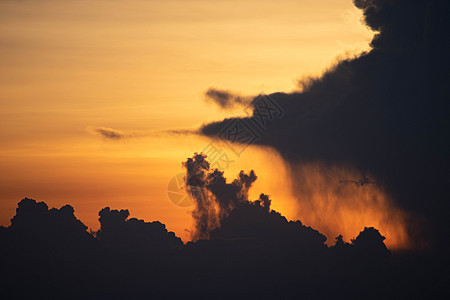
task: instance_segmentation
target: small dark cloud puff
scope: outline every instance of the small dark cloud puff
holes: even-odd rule
[[[224,90],[213,88],[209,88],[205,93],[206,100],[214,103],[218,105],[221,109],[229,110],[239,106],[249,106],[253,100],[252,97],[244,97],[231,92],[231,91]]]

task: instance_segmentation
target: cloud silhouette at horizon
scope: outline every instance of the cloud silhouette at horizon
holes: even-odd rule
[[[51,297],[63,294],[70,298],[78,298],[86,295],[113,298],[122,298],[126,296],[145,297],[214,296],[220,298],[227,298],[236,293],[252,297],[298,297],[331,298],[338,291],[340,297],[359,298],[369,295],[389,295],[393,297],[429,294],[431,286],[436,292],[444,286],[436,285],[438,261],[420,255],[412,266],[409,259],[413,253],[399,254],[393,257],[384,244],[385,238],[374,227],[366,227],[347,244],[340,235],[333,246],[329,247],[325,244],[325,236],[298,221],[289,221],[276,211],[270,210],[269,199],[265,194],[255,201],[239,201],[210,233],[210,238],[184,244],[160,222],[147,222],[129,217],[128,209],[112,210],[108,206],[99,212],[101,228],[98,232],[88,232],[86,226],[76,218],[72,206],[66,205],[59,209],[49,209],[45,203],[26,198],[20,201],[10,227],[0,227],[0,262],[4,268],[0,283],[5,294],[21,297],[42,296]]]

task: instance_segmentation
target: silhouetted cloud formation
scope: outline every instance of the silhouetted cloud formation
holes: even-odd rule
[[[227,183],[222,171],[214,170],[210,170],[210,164],[206,159],[206,155],[196,153],[193,158],[189,158],[182,164],[186,169],[186,184],[188,193],[191,195],[195,202],[195,207],[192,213],[195,223],[195,227],[191,238],[195,240],[208,238],[211,231],[220,226],[221,220],[228,216],[229,213],[240,204],[248,201],[248,190],[256,179],[255,173],[252,170],[248,175],[241,171],[236,179],[232,183]]]
[[[165,225],[158,221],[152,222],[147,222],[134,218],[129,218],[129,210],[111,210],[108,206],[99,212],[101,228],[96,234],[96,236],[101,242],[122,247],[154,249],[155,248],[175,248],[181,246],[182,242],[180,238],[176,237],[174,233],[166,230]]]
[[[220,225],[209,232],[209,240],[204,239],[184,244],[160,222],[147,222],[129,217],[129,210],[111,210],[108,206],[99,212],[101,228],[98,232],[87,232],[85,225],[75,217],[73,208],[67,205],[59,209],[49,209],[45,203],[29,199],[22,199],[9,227],[0,227],[0,262],[3,268],[0,283],[3,295],[18,298],[51,298],[60,297],[77,299],[94,297],[120,299],[127,297],[147,297],[165,298],[186,297],[229,299],[229,297],[252,299],[269,298],[368,298],[380,297],[387,298],[437,296],[445,287],[446,277],[440,277],[442,258],[414,252],[403,252],[391,254],[384,244],[384,237],[373,227],[366,228],[349,243],[343,241],[342,236],[337,237],[335,245],[331,247],[325,245],[325,236],[298,221],[289,221],[277,212],[270,209],[270,198],[262,193],[257,201],[238,200],[232,209],[228,201],[228,213],[221,220]],[[216,196],[224,200],[227,195],[236,200],[236,193],[229,194],[230,184],[220,183],[224,189],[216,190]],[[237,181],[242,188],[252,182],[251,176],[241,173]]]
[[[418,235],[439,247],[448,247],[448,239],[443,240],[438,237],[448,233],[447,221],[449,217],[448,192],[450,157],[449,153],[450,145],[448,135],[450,129],[449,58],[449,0],[355,0],[355,5],[362,10],[366,24],[377,32],[371,43],[373,50],[356,58],[343,60],[319,78],[311,78],[300,93],[275,93],[268,96],[283,108],[285,114],[281,119],[272,119],[255,143],[274,147],[291,166],[294,188],[298,177],[295,165],[318,161],[328,164],[346,165],[357,168],[363,173],[373,174],[375,180],[404,210],[426,217],[429,228],[422,223],[418,227],[411,226],[410,233],[418,241]],[[232,118],[206,125],[201,128],[204,135],[216,136],[236,119]],[[239,119],[252,125],[255,117]]]
[[[288,221],[279,213],[275,211],[270,211],[267,207],[261,206],[260,200],[253,202],[240,203],[235,209],[231,211],[228,217],[221,222],[221,226],[215,229],[211,233],[211,239],[253,239],[257,241],[264,247],[272,248],[271,252],[275,251],[288,252],[295,252],[299,255],[305,255],[304,259],[311,259],[311,256],[315,256],[319,255],[325,251],[327,247],[325,245],[326,237],[321,234],[317,231],[309,227],[304,226],[300,221]]]
[[[43,202],[37,202],[32,199],[26,198],[19,202],[16,214],[11,220],[11,225],[7,230],[12,232],[23,242],[29,243],[34,246],[38,246],[42,244],[63,245],[69,247],[76,246],[92,240],[92,236],[86,232],[87,227],[79,220],[75,217],[73,207],[69,205],[65,205],[59,209],[49,209],[47,205]]]

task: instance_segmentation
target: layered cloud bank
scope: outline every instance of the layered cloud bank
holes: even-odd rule
[[[447,234],[448,204],[448,191],[450,159],[448,134],[450,127],[449,66],[449,2],[441,0],[354,0],[355,5],[363,11],[365,23],[376,32],[371,44],[372,50],[355,58],[342,60],[321,77],[305,80],[301,83],[303,91],[294,93],[276,93],[266,96],[283,109],[284,115],[279,118],[272,118],[270,108],[262,107],[255,97],[253,116],[246,118],[232,118],[205,125],[201,129],[204,135],[233,140],[234,136],[225,136],[221,133],[238,121],[252,125],[267,120],[263,129],[254,126],[257,137],[252,143],[269,146],[277,150],[286,161],[291,171],[294,192],[299,194],[299,217],[306,218],[312,213],[320,214],[320,208],[329,205],[340,211],[351,205],[367,207],[355,210],[366,216],[382,213],[376,222],[382,224],[394,220],[408,220],[407,232],[396,234],[403,236],[412,236],[417,244],[413,246],[448,247],[448,240],[440,237]],[[336,179],[358,180],[370,173],[378,191],[363,193],[347,193],[344,198],[337,195],[316,195],[324,192],[317,181],[308,182],[303,176],[312,169],[325,171],[321,174],[309,174],[326,178],[331,170],[338,169],[352,177]],[[311,225],[326,230],[334,225],[311,220]],[[378,200],[365,200],[360,198],[371,197]]]
[[[289,221],[278,212],[271,209],[271,198],[263,193],[255,200],[249,199],[248,192],[257,177],[255,173],[241,171],[231,183],[216,169],[212,170],[204,154],[196,154],[184,162],[186,170],[186,186],[194,201],[192,237],[194,241],[185,244],[159,221],[152,222],[131,218],[128,210],[104,208],[99,213],[100,230],[92,233],[75,215],[74,209],[70,205],[50,209],[45,203],[26,198],[20,201],[10,226],[0,228],[0,262],[3,267],[1,282],[3,292],[14,297],[71,298],[99,297],[103,298],[144,297],[170,298],[174,297],[227,298],[231,297],[244,298],[328,298],[407,297],[437,293],[444,287],[445,278],[439,276],[444,257],[416,252],[391,252],[384,243],[386,238],[374,227],[365,227],[348,243],[339,235],[327,246],[325,236],[318,231],[303,224],[300,220]]]

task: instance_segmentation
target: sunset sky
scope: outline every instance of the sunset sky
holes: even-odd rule
[[[205,91],[211,87],[228,90],[244,95],[298,90],[297,81],[311,75],[319,75],[339,58],[354,55],[368,49],[373,33],[360,22],[362,15],[350,0],[208,1],[204,0],[130,1],[111,0],[77,1],[62,0],[16,1],[5,0],[0,3],[0,225],[8,225],[19,200],[27,197],[46,202],[51,208],[69,204],[74,207],[77,217],[93,230],[99,228],[97,211],[106,206],[129,209],[132,216],[150,221],[159,220],[184,240],[188,240],[191,223],[190,208],[176,207],[168,198],[167,187],[171,178],[182,172],[181,163],[194,153],[202,151],[209,144],[210,139],[190,134],[178,134],[171,131],[195,129],[204,123],[233,115],[244,115],[242,109],[224,112],[205,100]],[[254,198],[262,192],[271,195],[273,207],[288,218],[296,218],[292,195],[286,181],[286,171],[278,154],[271,150],[251,146],[224,171],[230,179],[240,170],[254,169],[258,178],[250,194]],[[99,128],[111,128],[124,135],[118,139],[108,139],[95,132]]]

